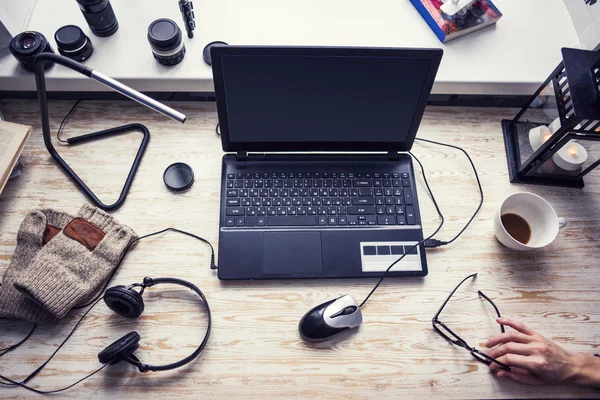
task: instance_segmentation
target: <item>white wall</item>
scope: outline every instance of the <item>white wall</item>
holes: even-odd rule
[[[36,1],[37,0],[0,0],[0,49],[6,48],[13,36],[27,29]],[[49,0],[40,0],[43,1],[51,1]]]
[[[564,0],[566,4],[580,39],[582,47],[586,49],[592,50],[600,48],[600,0]]]

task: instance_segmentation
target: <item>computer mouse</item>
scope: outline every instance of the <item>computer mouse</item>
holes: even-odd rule
[[[302,338],[307,341],[316,342],[325,340],[346,330],[358,327],[362,322],[362,314],[359,306],[355,299],[348,294],[338,298],[316,306],[304,315],[299,324],[299,331]]]

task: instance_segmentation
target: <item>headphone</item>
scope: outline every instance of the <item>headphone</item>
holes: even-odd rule
[[[70,332],[48,359],[22,381],[16,381],[0,374],[0,386],[18,386],[39,394],[49,394],[61,392],[67,390],[98,373],[106,367],[124,361],[137,367],[140,372],[172,370],[183,366],[191,362],[199,356],[207,344],[212,324],[210,307],[204,294],[196,285],[182,279],[166,277],[162,278],[144,278],[142,283],[136,283],[126,286],[120,285],[105,289],[123,261],[125,256],[134,244],[143,239],[170,231],[174,231],[206,243],[211,249],[210,269],[216,269],[214,248],[208,240],[194,234],[174,228],[168,228],[139,237],[128,246],[117,266],[108,277],[99,295],[89,302],[74,308],[84,308],[90,306],[81,317]],[[154,366],[141,362],[134,353],[138,349],[141,338],[138,332],[132,331],[111,344],[98,354],[98,359],[102,366],[94,371],[68,386],[59,389],[49,390],[40,390],[27,385],[39,372],[43,370],[74,333],[88,314],[102,299],[107,307],[119,315],[131,319],[139,317],[143,312],[145,308],[143,297],[144,290],[158,284],[173,284],[183,286],[195,292],[202,300],[206,306],[208,316],[206,333],[201,343],[193,353],[181,360],[170,364]],[[8,352],[17,348],[28,340],[35,330],[36,324],[26,337],[18,343],[0,351],[0,357]],[[139,291],[134,289],[139,287]]]
[[[140,336],[137,331],[132,331],[111,344],[98,354],[98,359],[101,364],[113,365],[124,361],[137,367],[140,372],[157,371],[164,371],[179,368],[191,362],[200,355],[207,343],[211,329],[211,314],[209,305],[205,296],[197,286],[187,281],[175,278],[153,278],[145,277],[143,282],[125,286],[121,285],[112,287],[106,290],[103,299],[107,307],[119,315],[131,319],[139,317],[143,312],[145,307],[142,296],[146,288],[161,284],[174,284],[186,287],[195,292],[205,303],[208,317],[208,324],[206,333],[201,343],[193,353],[181,360],[170,364],[156,366],[142,363],[133,353],[139,348]],[[135,288],[141,288],[137,292]]]

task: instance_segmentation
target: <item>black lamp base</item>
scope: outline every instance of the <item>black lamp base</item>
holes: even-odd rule
[[[519,163],[518,143],[515,142],[516,134],[513,130],[512,121],[510,120],[502,120],[502,127],[506,154],[508,167],[509,177],[511,183],[526,184],[531,184],[549,186],[577,188],[584,188],[584,183],[583,179],[579,179],[575,180],[571,179],[566,179],[543,177],[538,177],[526,176],[519,174]]]

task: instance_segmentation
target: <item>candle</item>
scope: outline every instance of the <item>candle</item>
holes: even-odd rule
[[[544,143],[550,139],[553,133],[548,127],[543,125],[537,127],[530,130],[529,134],[529,138],[530,144],[535,153]]]
[[[560,118],[557,118],[548,126],[552,134],[556,133],[560,128],[561,126]]]
[[[560,168],[567,171],[577,171],[582,168],[588,157],[588,154],[585,148],[579,144],[573,141],[570,141],[553,155],[553,162]]]

